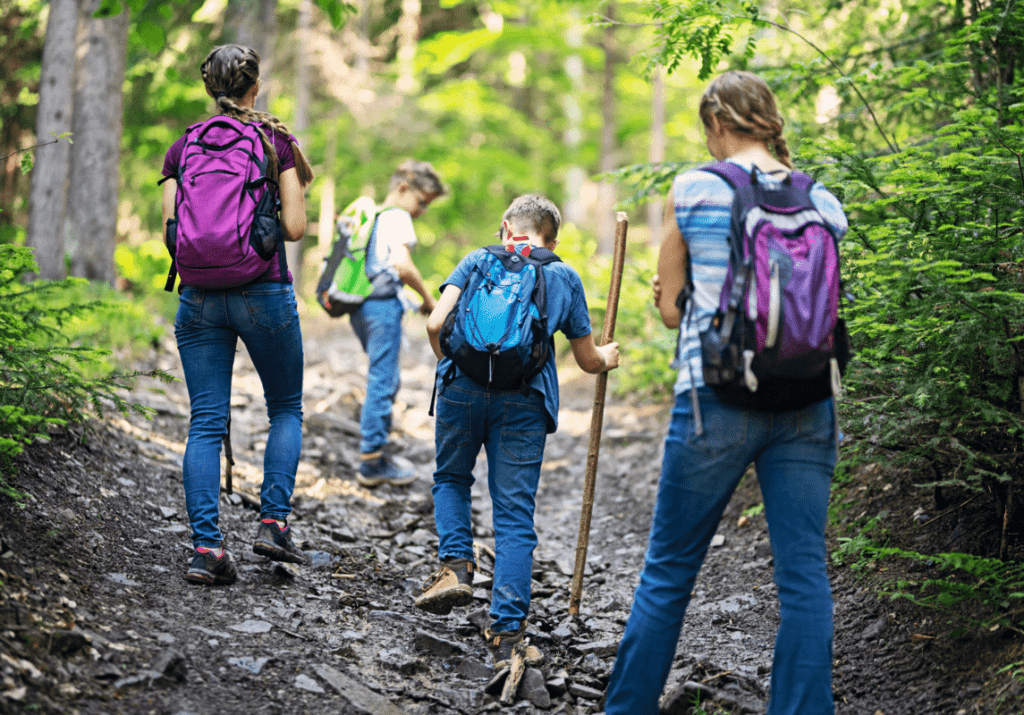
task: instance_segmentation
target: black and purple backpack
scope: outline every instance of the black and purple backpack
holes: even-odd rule
[[[724,402],[752,409],[782,411],[799,409],[837,393],[840,376],[851,356],[844,319],[840,315],[842,295],[837,239],[811,200],[810,190],[815,180],[796,170],[779,183],[760,183],[756,166],[751,173],[726,160],[702,168],[725,179],[735,189],[729,238],[730,260],[716,313],[709,328],[700,335],[704,380]]]
[[[268,159],[256,126],[227,116],[220,115],[189,127],[178,169],[175,217],[167,221],[165,241],[173,260],[165,289],[171,291],[178,274],[183,285],[215,289],[232,288],[252,282],[268,273],[276,254],[282,282],[289,280],[284,250],[277,250],[281,236],[276,183],[267,177]]]

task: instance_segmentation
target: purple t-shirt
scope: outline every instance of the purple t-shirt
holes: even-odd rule
[[[279,173],[296,166],[294,154],[290,142],[297,142],[294,136],[274,131],[269,125],[263,124],[262,129],[274,145],[279,160]],[[183,152],[187,135],[182,135],[169,149],[165,156],[162,172],[163,177],[176,177]],[[259,281],[264,282],[280,282],[280,263],[274,259],[269,269]],[[288,281],[292,281],[292,275],[289,269]]]

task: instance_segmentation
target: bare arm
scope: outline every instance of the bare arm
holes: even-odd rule
[[[421,312],[428,315],[435,309],[435,301],[423,280],[422,276],[413,262],[407,245],[401,244],[391,247],[390,262],[397,272],[401,280],[423,298],[423,303],[421,307]]]
[[[281,173],[279,177],[279,194],[281,202],[281,218],[282,228],[285,240],[292,241],[297,241],[303,238],[306,228],[306,218],[304,192],[298,177],[297,169],[293,167]]]
[[[618,342],[612,342],[602,346],[597,346],[593,337],[593,332],[588,335],[570,340],[574,356],[579,366],[587,373],[594,374],[611,370],[618,366],[619,362]]]
[[[163,183],[162,203],[163,225],[165,227],[168,220],[174,217],[175,211],[177,184],[176,179],[171,178]]]
[[[441,351],[439,339],[445,319],[457,303],[462,290],[453,285],[446,285],[440,297],[428,318],[426,327],[430,344],[438,360],[442,359],[443,355]]]
[[[669,328],[677,328],[681,320],[680,312],[675,302],[687,279],[689,256],[685,240],[680,232],[675,216],[674,199],[671,189],[667,197],[658,265],[658,275],[656,279],[659,285],[655,289],[655,303],[659,310],[664,325]]]

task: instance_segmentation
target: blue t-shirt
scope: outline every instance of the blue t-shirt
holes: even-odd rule
[[[559,330],[570,340],[589,335],[592,331],[591,323],[582,282],[576,271],[563,262],[554,262],[543,266],[547,296],[548,331],[550,336]],[[531,388],[543,394],[547,416],[547,433],[556,432],[559,406],[558,380],[554,355],[552,355],[529,384]],[[441,290],[450,285],[464,289],[473,267],[487,252],[483,249],[477,249],[463,258],[443,284]],[[438,364],[437,373],[438,390],[444,389],[440,379],[453,364],[445,355]],[[462,372],[456,368],[456,376],[462,376]]]

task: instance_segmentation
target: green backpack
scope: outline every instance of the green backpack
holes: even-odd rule
[[[324,262],[316,291],[318,302],[331,317],[340,317],[358,309],[370,294],[382,296],[379,290],[375,293],[374,276],[367,276],[366,257],[375,247],[377,219],[381,213],[391,207],[379,207],[372,198],[364,196],[352,202],[340,215],[336,224],[336,236],[330,255]]]

